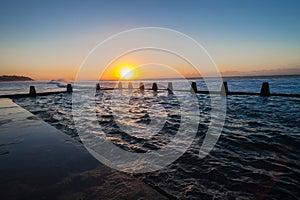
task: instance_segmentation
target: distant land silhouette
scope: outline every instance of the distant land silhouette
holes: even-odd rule
[[[10,75],[3,75],[1,76],[0,77],[0,82],[4,82],[15,81],[34,81],[32,78],[24,76]]]

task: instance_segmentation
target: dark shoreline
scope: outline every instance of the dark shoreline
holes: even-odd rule
[[[24,76],[10,75],[4,75],[0,76],[0,82],[13,82],[28,81],[35,81],[35,80],[29,77]]]

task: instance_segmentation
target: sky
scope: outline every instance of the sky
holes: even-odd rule
[[[181,32],[193,38],[205,48],[215,62],[221,74],[228,76],[247,75],[300,74],[300,1],[283,0],[271,1],[266,0],[260,1],[233,0],[191,1],[117,1],[113,0],[107,1],[30,1],[1,0],[0,8],[0,75],[26,75],[38,80],[47,80],[61,78],[72,80],[75,78],[80,66],[91,50],[99,43],[112,35],[128,29],[143,27],[161,27],[173,29]],[[188,76],[194,74],[183,65],[179,67],[179,72],[188,71]],[[143,67],[149,69],[158,67],[149,65]],[[86,79],[93,79],[92,75]]]

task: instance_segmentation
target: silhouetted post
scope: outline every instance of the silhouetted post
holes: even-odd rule
[[[261,96],[269,96],[270,95],[270,91],[269,84],[268,82],[263,82],[260,93]]]
[[[144,90],[145,88],[144,84],[142,83],[144,82],[141,82],[139,88],[140,90]]]
[[[173,93],[173,89],[174,91],[173,86],[172,82],[168,82],[168,86],[167,89],[169,93]]]
[[[30,88],[29,92],[30,96],[36,96],[36,93],[35,86],[30,86]]]
[[[118,85],[118,89],[122,89],[123,87],[121,82],[119,82]]]
[[[100,90],[101,88],[99,83],[97,83],[96,86],[96,90]]]
[[[71,84],[67,84],[67,92],[72,93],[73,91],[72,85]]]
[[[227,82],[223,82],[221,88],[221,95],[225,95],[224,96],[228,95],[228,87]]]
[[[128,85],[128,89],[133,89],[133,86],[131,82],[129,82]]]
[[[172,82],[169,82],[168,85],[167,89],[173,91],[173,87]]]
[[[196,82],[192,82],[191,84],[191,88],[190,91],[196,93],[197,91],[197,87]]]
[[[154,82],[152,86],[152,90],[155,91],[159,90],[158,89],[157,83]]]

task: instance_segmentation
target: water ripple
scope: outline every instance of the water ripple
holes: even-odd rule
[[[169,197],[181,199],[260,199],[264,198],[273,199],[300,199],[299,181],[300,173],[300,113],[300,99],[280,97],[229,96],[227,100],[227,112],[225,124],[220,138],[212,152],[202,160],[198,158],[199,149],[210,122],[210,99],[208,95],[197,95],[199,101],[200,119],[197,136],[190,147],[183,156],[166,168],[158,171],[136,176]],[[134,93],[129,102],[129,109],[124,105],[119,105],[118,111],[120,122],[116,123],[108,90],[106,95],[99,93],[95,98],[98,122],[87,118],[86,122],[97,135],[97,128],[98,124],[106,134],[106,138],[124,150],[139,153],[143,153],[160,149],[170,142],[178,130],[181,121],[180,112],[180,107],[175,96],[168,96],[167,92],[160,92],[155,96],[149,91]],[[71,104],[72,100],[70,95],[65,94],[43,97],[16,99],[15,102],[64,132],[74,138],[79,139],[72,117]],[[166,117],[160,131],[154,134],[150,138],[138,137],[144,132],[151,132],[150,127],[153,113],[148,112],[151,105],[159,105],[156,115]],[[134,128],[132,134],[121,129],[122,125]]]

